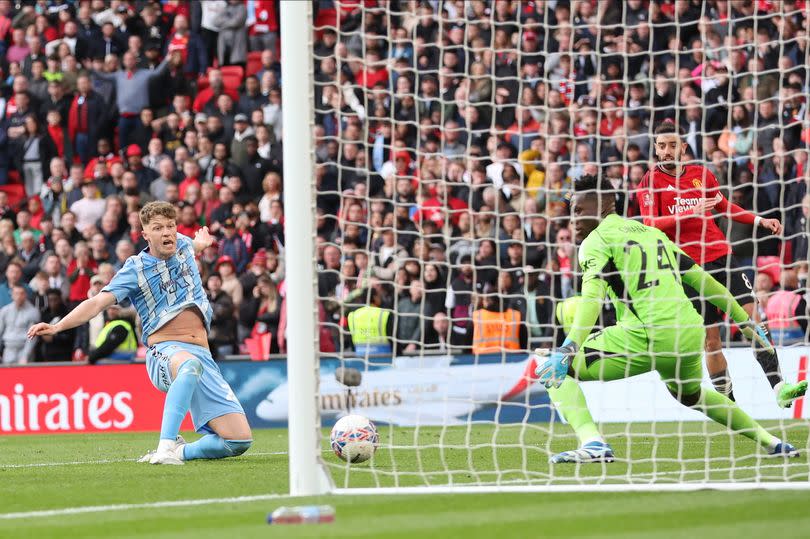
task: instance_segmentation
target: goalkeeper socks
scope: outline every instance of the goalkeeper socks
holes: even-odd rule
[[[765,352],[756,352],[755,357],[766,376],[771,387],[774,388],[783,381],[781,374],[777,355],[775,349],[773,354]]]
[[[592,441],[604,442],[588,410],[586,400],[580,386],[574,378],[567,376],[559,388],[549,388],[548,394],[560,414],[573,428],[577,436],[581,446]]]
[[[160,439],[174,441],[179,433],[180,426],[190,407],[192,397],[202,373],[202,364],[199,359],[193,358],[184,362],[178,369],[177,374],[167,393],[165,401],[161,428]]]
[[[230,440],[224,439],[215,434],[209,434],[196,441],[185,445],[183,449],[183,460],[208,459],[215,459],[240,455],[246,451],[252,443],[252,440]]]
[[[755,359],[762,369],[767,378],[770,385],[774,388],[783,381],[780,370],[778,358],[771,335],[765,322],[762,322],[757,325],[749,324],[750,331],[744,333],[748,339],[752,341],[753,345]],[[771,349],[767,349],[768,345]]]
[[[727,370],[723,370],[711,375],[711,380],[717,392],[727,397],[732,401],[735,401],[733,393],[732,383],[730,377],[728,377]]]
[[[713,420],[744,436],[753,440],[768,449],[772,449],[780,441],[776,437],[770,434],[736,404],[722,394],[710,389],[702,388],[700,397],[694,408],[700,411]]]

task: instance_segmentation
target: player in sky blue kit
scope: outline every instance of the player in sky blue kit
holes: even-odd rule
[[[201,229],[193,240],[177,233],[176,208],[167,202],[152,202],[145,205],[140,214],[144,238],[149,246],[137,255],[130,257],[108,285],[96,296],[83,302],[56,324],[39,323],[31,327],[28,333],[29,338],[57,333],[83,324],[111,305],[130,299],[141,318],[143,342],[149,347],[146,358],[147,371],[154,386],[167,394],[165,402],[158,448],[140,460],[154,464],[183,464],[185,460],[221,458],[243,454],[252,444],[252,435],[242,407],[212,358],[207,339],[212,313],[194,258],[214,241],[206,228]],[[178,434],[182,420],[190,410],[195,431],[205,434],[199,440],[187,444]]]

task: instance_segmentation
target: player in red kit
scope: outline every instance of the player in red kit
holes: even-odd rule
[[[680,130],[671,122],[664,122],[655,129],[655,149],[658,165],[646,173],[639,186],[637,195],[644,223],[660,229],[688,255],[731,291],[753,320],[756,315],[755,300],[750,281],[742,271],[725,236],[716,223],[713,210],[737,222],[765,228],[775,235],[781,234],[783,229],[779,220],[762,218],[730,202],[720,193],[717,179],[708,169],[698,164],[681,164],[681,158],[687,147]],[[706,325],[706,350],[708,371],[717,390],[733,399],[731,382],[727,375],[727,362],[722,352],[719,323],[723,314],[700,293],[686,286],[685,290],[690,294],[697,311],[702,314]],[[759,350],[754,354],[775,392],[778,404],[787,408],[807,391],[807,381],[794,384],[785,383],[780,375],[777,354]]]

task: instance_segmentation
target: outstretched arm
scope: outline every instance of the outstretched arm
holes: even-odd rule
[[[684,283],[690,286],[718,308],[727,314],[739,327],[744,336],[759,347],[768,350],[772,350],[772,346],[763,331],[752,321],[747,313],[731,293],[699,265],[695,264],[684,272],[682,278]]]
[[[29,330],[27,335],[30,340],[36,336],[49,335],[53,335],[62,331],[74,328],[87,322],[108,307],[116,303],[116,297],[111,293],[103,291],[97,295],[81,303],[65,317],[56,324],[40,323],[33,325]]]
[[[107,73],[100,71],[95,70],[91,70],[92,75],[101,79],[106,80],[112,82],[116,82],[117,76],[117,72]]]
[[[756,228],[761,227],[765,228],[775,235],[780,235],[784,228],[778,219],[763,218],[727,200],[719,190],[719,184],[716,178],[710,172],[706,171],[707,175],[706,181],[708,186],[713,188],[718,200],[716,208],[719,212],[725,214],[734,221],[744,224],[751,224]]]
[[[149,74],[149,78],[152,78],[161,74],[168,69],[172,54],[179,54],[179,51],[173,51],[166,55],[166,56],[160,64]]]

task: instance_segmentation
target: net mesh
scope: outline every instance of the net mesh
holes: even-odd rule
[[[740,482],[808,480],[808,464],[764,461],[764,449],[674,401],[656,372],[612,383],[582,382],[590,410],[616,455],[617,463],[567,467],[547,464],[549,457],[579,444],[535,377],[531,349],[559,346],[564,336],[555,312],[562,301],[580,293],[582,281],[569,215],[573,182],[587,174],[602,174],[616,193],[618,214],[641,221],[650,196],[667,200],[667,188],[643,178],[656,167],[655,128],[666,120],[681,128],[686,145],[681,164],[700,165],[701,199],[716,177],[718,192],[742,209],[785,225],[778,235],[724,211],[709,220],[727,237],[743,280],[752,286],[759,318],[767,320],[779,350],[782,374],[790,384],[806,376],[807,194],[808,1],[746,1],[392,2],[318,1],[314,19],[318,295],[321,357],[321,416],[325,425],[350,410],[380,423],[381,445],[371,465],[349,467],[331,456],[325,459],[339,486]],[[777,407],[774,392],[733,322],[717,321],[737,403],[776,436],[804,450],[809,444],[801,399],[790,410]],[[337,366],[359,368],[363,382],[350,393],[331,376]],[[706,223],[692,250],[697,261],[714,256]],[[689,211],[699,199],[680,192],[663,215]],[[596,329],[615,324],[616,310],[606,301]],[[731,288],[739,300],[752,292]]]

